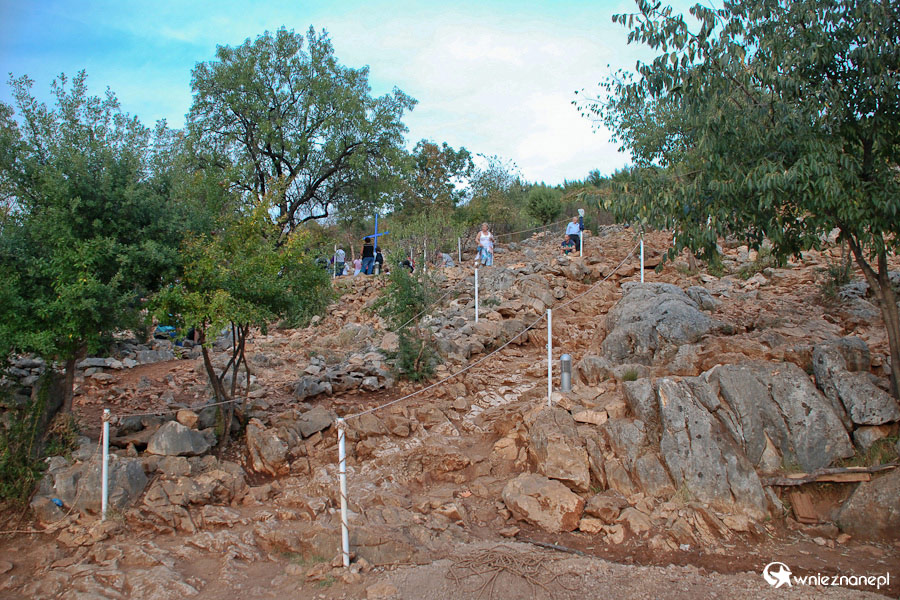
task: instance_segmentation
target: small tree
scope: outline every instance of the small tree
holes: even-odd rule
[[[316,266],[307,251],[304,235],[298,231],[276,249],[281,230],[271,217],[272,204],[260,202],[242,210],[239,203],[223,209],[216,230],[187,240],[184,247],[185,263],[183,271],[175,283],[159,292],[152,303],[159,319],[175,319],[180,329],[194,328],[202,345],[203,361],[211,387],[223,408],[224,433],[219,448],[226,446],[237,398],[239,373],[243,369],[246,379],[245,397],[249,392],[250,370],[245,353],[251,328],[256,327],[265,332],[269,324],[280,318],[301,313],[310,306],[323,306],[323,299],[331,299],[330,277]],[[224,368],[217,372],[208,349],[223,330],[232,334],[231,355]],[[234,197],[226,195],[226,200],[237,201]]]
[[[420,327],[420,318],[431,300],[429,290],[427,275],[419,270],[417,276],[401,266],[395,266],[391,269],[389,285],[385,288],[373,307],[388,323],[398,335],[399,346],[397,351],[388,355],[396,361],[395,368],[399,374],[413,381],[425,380],[434,373],[434,364],[438,358],[428,331]],[[392,261],[396,262],[397,256],[393,256]]]
[[[900,249],[900,109],[900,3],[884,0],[727,0],[719,11],[698,5],[690,10],[698,25],[693,32],[684,18],[658,3],[637,0],[638,13],[613,17],[630,28],[629,41],[640,41],[661,52],[650,64],[639,64],[637,78],[621,74],[606,81],[607,98],[582,103],[583,112],[601,117],[635,159],[637,167],[620,179],[619,193],[610,207],[619,217],[677,231],[675,253],[685,247],[714,256],[717,237],[732,234],[744,237],[753,248],[770,239],[777,259],[818,247],[834,228],[848,244],[881,309],[890,345],[893,395],[900,397],[900,324],[896,294],[889,281],[888,257]]]

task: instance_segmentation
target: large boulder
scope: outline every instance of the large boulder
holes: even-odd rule
[[[695,343],[708,333],[720,327],[719,323],[700,310],[699,304],[680,288],[672,284],[627,282],[622,286],[624,296],[609,313],[607,320],[608,334],[601,346],[603,356],[615,363],[636,363],[648,365],[667,362],[675,353],[680,345]]]
[[[287,443],[281,439],[275,429],[267,428],[258,419],[254,418],[249,421],[246,430],[246,438],[248,457],[248,466],[251,471],[258,473],[263,473],[273,476],[286,475],[290,471],[289,458],[289,448]]]
[[[98,514],[101,510],[101,462],[98,458],[89,462],[70,465],[60,457],[54,457],[50,463],[50,467],[39,485],[33,504],[36,508],[46,504],[47,499],[59,499],[65,508],[73,507],[80,512]],[[112,453],[109,457],[108,486],[108,494],[109,507],[120,510],[132,504],[142,493],[148,482],[140,460],[135,458],[124,458]]]
[[[900,469],[895,469],[885,475],[860,484],[840,510],[836,522],[842,530],[851,534],[869,538],[900,538]]]
[[[777,448],[786,463],[799,465],[803,469],[809,471],[828,466],[836,460],[852,456],[854,449],[847,432],[833,406],[814,386],[805,372],[793,363],[747,363],[717,367],[706,374],[713,385],[717,385],[723,403],[715,409],[735,440],[739,441],[752,465],[761,466],[770,442]]]
[[[815,345],[813,350],[812,361],[817,384],[847,426],[851,423],[859,425],[879,425],[900,420],[900,406],[894,398],[873,383],[869,375],[870,355],[868,348],[864,341],[856,337],[847,337]]]
[[[668,378],[658,380],[658,393],[662,430],[660,446],[661,453],[677,488],[684,487],[700,501],[725,512],[741,510],[753,518],[762,519],[767,515],[766,497],[758,476],[741,449],[733,440],[721,422],[710,413],[697,398],[688,380],[678,381]]]
[[[557,407],[545,407],[537,413],[528,427],[529,454],[537,467],[538,471],[547,477],[561,481],[575,490],[583,492],[590,488],[590,470],[587,452],[578,435],[574,419],[567,411]]]
[[[561,483],[533,473],[524,473],[507,483],[502,493],[503,500],[509,510],[516,518],[524,520],[550,532],[572,531],[577,528],[584,508],[584,500],[574,493]]]
[[[297,421],[297,426],[302,436],[305,438],[310,436],[317,432],[322,431],[330,427],[335,420],[335,416],[325,408],[321,406],[316,406],[310,410],[301,414]]]
[[[147,452],[151,454],[174,456],[195,456],[204,454],[212,447],[214,440],[202,432],[190,429],[176,421],[169,421],[157,430],[150,439],[147,445]]]

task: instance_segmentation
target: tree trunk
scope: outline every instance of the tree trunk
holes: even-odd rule
[[[848,236],[849,244],[857,263],[860,267],[879,305],[887,332],[890,352],[891,370],[891,393],[895,398],[900,399],[900,316],[897,304],[897,297],[890,283],[886,252],[883,248],[877,253],[878,265],[878,272],[875,271],[865,258],[860,244],[852,237]]]
[[[62,407],[61,409],[63,413],[71,413],[73,409],[74,385],[74,379],[77,360],[77,356],[73,356],[66,359],[65,368],[64,391]]]

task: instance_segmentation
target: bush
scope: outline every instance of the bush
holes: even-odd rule
[[[543,225],[548,224],[555,221],[562,212],[563,208],[559,197],[559,193],[549,188],[541,186],[533,188],[528,194],[527,203],[527,213]]]
[[[429,286],[427,276],[420,271],[416,276],[403,267],[394,266],[391,270],[388,284],[373,307],[391,326],[399,338],[399,346],[397,352],[384,352],[388,358],[395,361],[395,369],[398,375],[413,381],[421,381],[430,377],[439,358],[429,332],[419,327],[419,321],[427,307],[429,299],[428,289],[434,289],[433,285]],[[397,257],[391,257],[392,264],[397,265]]]

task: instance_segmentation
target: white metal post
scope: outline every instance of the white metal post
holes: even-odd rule
[[[643,238],[641,235],[640,244],[640,279],[641,283],[644,283],[644,243]]]
[[[547,380],[548,402],[548,407],[551,406],[552,390],[552,311],[548,307],[547,312],[547,333],[548,337],[547,344]]]
[[[102,418],[103,422],[102,433],[103,442],[102,447],[101,480],[101,520],[105,520],[108,506],[108,470],[109,448],[109,429],[110,409],[104,409]]]
[[[582,231],[580,232],[579,241],[579,256],[583,258],[583,246],[584,232]]]
[[[462,264],[461,253],[461,237],[458,237],[458,264],[460,265]]]
[[[477,323],[479,319],[479,284],[478,269],[476,266],[475,271],[475,322]]]
[[[346,569],[350,566],[349,533],[347,515],[347,491],[346,468],[345,431],[345,421],[341,418],[337,418],[339,458],[339,474],[340,496],[341,523],[342,537],[342,557],[343,565]]]

